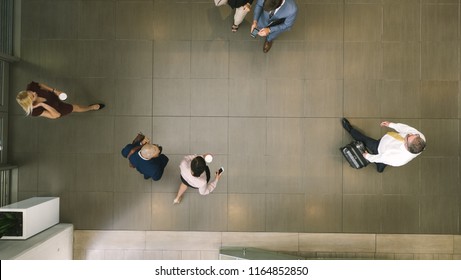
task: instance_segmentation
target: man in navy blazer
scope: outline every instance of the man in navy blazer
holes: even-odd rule
[[[297,13],[297,6],[294,0],[258,0],[254,9],[254,16],[253,23],[251,27],[251,33],[255,28],[259,29],[258,35],[266,38],[262,52],[267,53],[270,49],[274,39],[280,35],[283,32],[290,30],[295,21]]]

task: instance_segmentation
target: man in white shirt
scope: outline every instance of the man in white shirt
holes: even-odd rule
[[[402,166],[418,156],[425,148],[426,144],[426,140],[424,135],[416,129],[405,124],[398,123],[394,123],[387,121],[383,121],[380,125],[383,127],[390,127],[396,131],[386,133],[381,139],[377,140],[364,135],[354,128],[346,118],[342,118],[342,125],[344,128],[355,140],[363,142],[365,146],[370,153],[366,152],[362,155],[370,162],[377,164],[377,171],[381,173],[387,165],[396,166]]]

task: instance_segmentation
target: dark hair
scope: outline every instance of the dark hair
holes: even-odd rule
[[[274,10],[280,6],[283,0],[265,0],[263,6],[263,10],[266,11],[270,11]]]
[[[196,156],[191,162],[191,166],[192,174],[194,177],[198,177],[204,172],[206,167],[206,163],[203,157],[199,156]]]
[[[159,150],[159,154],[161,154],[163,149],[162,146],[157,145]]]
[[[411,153],[416,154],[420,153],[424,150],[426,146],[426,142],[420,137],[418,136],[410,143],[408,145],[408,149]]]

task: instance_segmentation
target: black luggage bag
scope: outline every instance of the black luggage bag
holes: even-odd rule
[[[351,143],[345,146],[340,148],[340,150],[343,155],[346,159],[352,168],[359,169],[364,167],[367,166],[369,162],[363,157],[363,153],[366,151],[363,143],[359,141],[352,141]]]

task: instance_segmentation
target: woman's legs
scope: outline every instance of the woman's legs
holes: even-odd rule
[[[83,106],[74,104],[72,104],[73,108],[72,112],[77,112],[82,113],[80,112],[85,112],[97,110],[101,109],[99,104],[95,104],[87,106]]]
[[[174,204],[179,204],[181,202],[182,196],[187,189],[189,187],[183,183],[181,183],[179,187],[179,188],[176,198],[174,200]]]
[[[234,25],[240,25],[243,21],[248,12],[248,9],[245,9],[245,6],[242,6],[235,9],[234,21]]]

